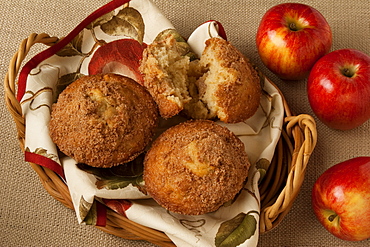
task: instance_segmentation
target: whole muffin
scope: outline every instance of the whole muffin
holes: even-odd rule
[[[237,193],[241,190],[247,177],[250,164],[242,142],[229,130],[209,120],[190,120],[168,129],[164,132],[154,141],[152,146],[146,155],[144,162],[144,178],[146,190],[150,196],[162,206],[168,210],[177,213],[189,215],[198,215],[215,211],[226,202],[234,198]]]
[[[49,128],[51,138],[63,153],[81,163],[96,167],[106,168],[129,162],[137,157],[143,151],[152,138],[158,121],[158,112],[157,107],[151,96],[143,87],[133,80],[124,76],[113,74],[98,74],[100,75],[84,76],[70,84],[59,96],[58,101],[52,107],[51,117]]]

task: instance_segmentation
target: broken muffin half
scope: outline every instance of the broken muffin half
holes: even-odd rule
[[[159,39],[147,46],[143,53],[143,58],[139,68],[144,78],[144,85],[157,103],[162,118],[169,118],[182,112],[188,117],[194,119],[218,119],[227,123],[235,123],[244,121],[254,115],[259,105],[261,94],[261,88],[258,74],[249,61],[238,49],[229,42],[220,38],[210,38],[205,43],[205,48],[200,59],[193,59],[184,47],[185,42],[181,40],[172,32],[168,32]]]

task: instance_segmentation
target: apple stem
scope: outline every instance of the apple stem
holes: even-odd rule
[[[337,216],[337,214],[332,214],[334,215],[330,215],[328,218],[329,221],[331,222],[335,221],[334,220]]]
[[[298,29],[295,23],[294,22],[290,22],[292,23],[289,23],[289,29],[293,31],[298,31]]]
[[[349,69],[348,68],[344,68],[343,70],[342,68],[342,74],[347,77],[351,78],[353,76],[353,72]]]

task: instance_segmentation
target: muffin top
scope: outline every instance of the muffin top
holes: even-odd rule
[[[144,179],[147,192],[161,205],[170,211],[182,214],[194,215],[198,215],[214,211],[226,202],[234,198],[237,193],[242,189],[249,170],[250,164],[242,142],[229,130],[209,120],[190,120],[168,129],[157,138],[146,155],[144,163]]]
[[[152,139],[158,120],[157,106],[148,92],[140,85],[128,77],[114,74],[98,74],[100,75],[84,76],[70,84],[59,96],[57,103],[53,104],[49,126],[50,135],[53,141],[63,153],[73,158],[78,162],[92,166],[106,168],[129,162],[138,156]]]

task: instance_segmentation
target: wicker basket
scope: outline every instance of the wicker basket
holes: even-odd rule
[[[308,162],[317,140],[317,134],[315,121],[311,116],[304,114],[296,116],[292,114],[286,101],[281,91],[272,83],[278,90],[282,96],[285,110],[285,119],[281,137],[276,148],[275,155],[265,176],[259,187],[260,191],[261,199],[260,233],[264,233],[276,227],[283,219],[290,210],[303,182],[306,168]],[[15,53],[9,64],[9,69],[4,81],[5,94],[5,98],[8,109],[13,117],[16,124],[18,139],[22,150],[24,151],[25,123],[20,104],[16,98],[16,80],[22,64],[32,46],[37,43],[53,46],[60,39],[44,34],[32,34],[20,44],[18,51]],[[164,233],[141,225],[131,221],[125,217],[107,208],[107,223],[105,227],[96,227],[103,231],[125,239],[136,240],[145,240],[161,246],[175,246],[172,242]],[[47,192],[67,207],[73,209],[71,197],[69,193],[68,186],[61,180],[59,176],[49,169],[30,162],[31,166],[39,176],[42,183]]]

